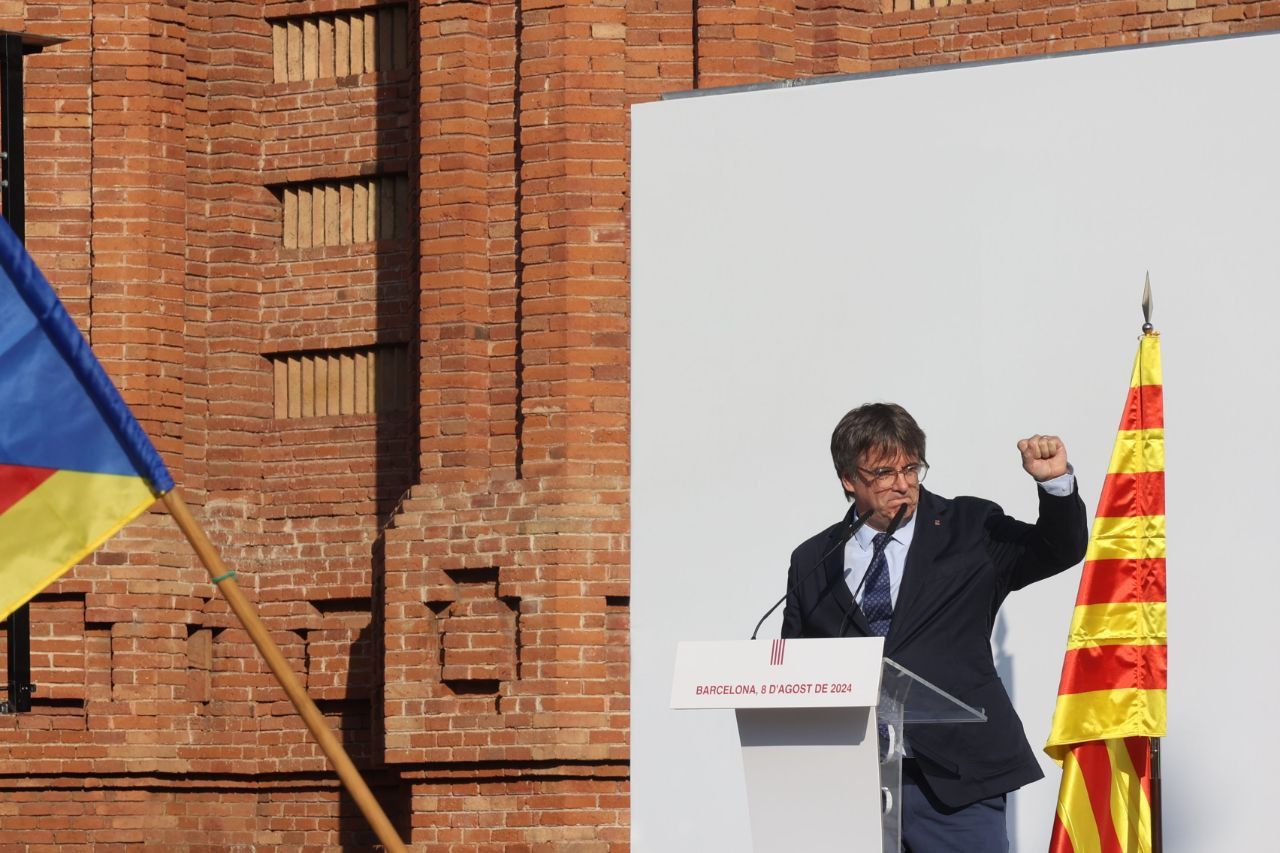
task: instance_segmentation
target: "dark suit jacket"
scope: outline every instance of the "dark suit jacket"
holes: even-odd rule
[[[1088,539],[1085,508],[1077,493],[1059,498],[1040,490],[1039,518],[1034,526],[1009,518],[993,502],[971,497],[945,499],[921,489],[914,530],[884,655],[971,706],[986,709],[987,723],[912,726],[905,736],[931,789],[943,803],[955,807],[1008,792],[1043,776],[995,667],[989,642],[998,610],[1009,592],[1065,570],[1083,559]],[[792,553],[782,637],[869,636],[869,627],[843,578],[843,548],[835,548],[820,569],[803,578],[836,543],[841,525],[835,525],[803,543]]]

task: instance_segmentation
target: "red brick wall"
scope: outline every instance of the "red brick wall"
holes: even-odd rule
[[[419,850],[615,850],[628,848],[628,106],[670,91],[1249,31],[1280,26],[1280,2],[1006,0],[931,6],[914,0],[603,0],[375,3],[370,0],[248,0],[0,2],[0,25],[72,38],[27,62],[28,243],[153,438],[274,637],[401,829]],[[32,657],[39,689],[32,714],[0,717],[0,851],[47,844],[74,850],[153,842],[178,849],[364,849],[372,840],[265,667],[165,515],[150,513],[34,602]],[[281,405],[325,364],[394,344],[410,355],[398,377],[412,405],[370,410]],[[387,179],[409,188],[372,239],[355,239],[353,187]],[[356,67],[354,33],[378,21],[369,48],[392,58]]]
[[[591,777],[544,779],[530,778],[516,782],[468,780],[465,773],[446,780],[414,784],[412,805],[415,848],[423,853],[447,853],[458,850],[518,850],[533,853],[595,853],[626,848],[629,842],[627,785],[624,779]]]
[[[134,777],[125,786],[108,781],[88,788],[69,784],[67,780],[0,783],[0,853],[24,853],[35,850],[96,850],[162,849],[209,853],[267,850],[373,849],[376,839],[361,823],[354,805],[343,797],[336,783],[299,782],[258,778],[248,783],[221,780],[214,784],[179,780]],[[373,786],[387,805],[404,805]]]

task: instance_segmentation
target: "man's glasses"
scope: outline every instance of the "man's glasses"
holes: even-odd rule
[[[923,481],[929,469],[928,463],[916,462],[897,468],[884,467],[872,469],[857,468],[861,473],[878,488],[882,489],[891,487],[896,481],[898,476],[902,475],[908,485],[916,485]]]

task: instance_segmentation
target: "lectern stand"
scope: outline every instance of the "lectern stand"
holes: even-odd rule
[[[884,853],[900,852],[900,791],[904,725],[986,721],[983,711],[969,707],[882,656],[883,640],[878,638],[825,639],[679,643],[670,705],[678,709],[735,709],[741,742],[754,849],[759,853],[803,850],[870,851],[879,843]],[[887,733],[882,747],[876,728],[877,717]]]

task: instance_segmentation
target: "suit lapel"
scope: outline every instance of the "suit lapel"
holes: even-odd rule
[[[845,566],[845,547],[837,547],[826,559],[824,569],[824,589],[831,584],[831,595],[836,602],[842,614],[849,614],[848,618],[842,617],[841,626],[845,628],[841,635],[849,634],[848,625],[852,625],[858,633],[865,636],[870,634],[870,628],[861,610],[854,601],[846,579],[843,577]],[[834,534],[827,548],[832,547],[838,534]]]
[[[915,614],[919,612],[928,599],[929,573],[935,557],[945,540],[945,524],[946,504],[922,488],[916,514],[915,528],[905,565],[892,620],[885,646],[885,655],[896,649],[897,640],[909,634]]]

